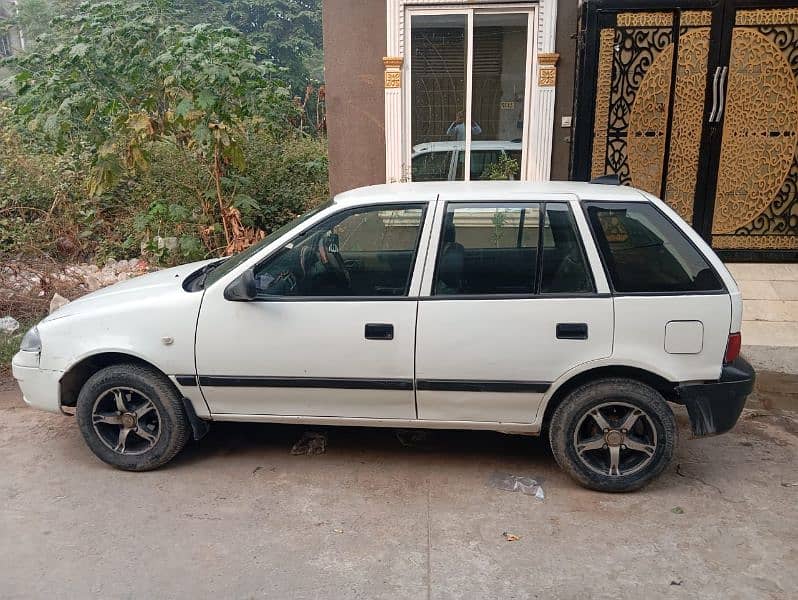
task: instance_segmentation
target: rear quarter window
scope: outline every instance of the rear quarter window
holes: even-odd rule
[[[589,202],[585,204],[589,222],[614,290],[621,293],[666,293],[723,291],[723,285],[715,272],[704,257],[675,224],[650,203],[611,203]]]

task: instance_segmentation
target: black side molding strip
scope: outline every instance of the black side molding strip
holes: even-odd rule
[[[328,378],[298,377],[208,376],[176,375],[176,380],[180,386],[191,387],[198,385],[211,387],[290,388],[315,388],[377,390],[401,390],[410,391],[414,389],[413,380],[409,379]],[[545,393],[550,387],[550,382],[499,380],[466,380],[416,379],[415,390],[438,391],[487,392]]]
[[[550,386],[550,382],[522,381],[498,380],[453,380],[431,379],[416,379],[416,390],[439,391],[486,392],[546,393]]]
[[[287,388],[319,388],[342,389],[378,390],[413,390],[413,381],[409,379],[389,379],[290,377],[250,376],[220,376],[200,375],[198,379],[201,386],[216,387],[245,387],[258,388],[262,387]],[[195,386],[197,377],[189,376],[175,376],[179,384],[187,386]]]

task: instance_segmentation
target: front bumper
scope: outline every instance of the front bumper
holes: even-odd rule
[[[32,353],[19,351],[12,361],[12,372],[23,394],[23,399],[29,406],[54,413],[60,413],[60,388],[59,383],[64,372],[41,369],[35,365],[38,361],[38,356]]]
[[[720,380],[698,384],[684,384],[676,387],[679,401],[686,405],[690,419],[692,431],[695,436],[706,436],[719,434],[729,431],[736,423],[742,411],[747,397],[753,389],[755,378],[755,372],[749,363],[742,358],[738,358],[732,363],[723,367]]]

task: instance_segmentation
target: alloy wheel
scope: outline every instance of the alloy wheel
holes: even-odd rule
[[[161,417],[157,407],[152,400],[140,391],[133,388],[123,387],[114,387],[99,395],[92,408],[92,425],[98,437],[105,445],[116,453],[124,455],[133,455],[142,454],[153,448],[158,442],[161,432]]]
[[[628,403],[609,401],[590,408],[580,419],[574,431],[573,442],[577,457],[586,467],[599,474],[607,476],[624,476],[631,475],[643,469],[653,460],[657,446],[657,433],[652,419],[639,407]]]

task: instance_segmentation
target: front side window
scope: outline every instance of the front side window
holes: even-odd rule
[[[209,286],[219,280],[258,253],[264,248],[304,222],[330,206],[333,201],[329,201],[303,214],[274,231],[268,235],[261,241],[253,244],[243,251],[224,260],[212,269],[205,278],[205,287]]]
[[[540,293],[580,293],[593,291],[592,284],[571,215],[566,204],[549,202],[544,208],[540,203],[472,204],[449,203],[446,209],[437,261],[433,293],[437,295],[530,295]]]
[[[721,291],[723,287],[716,274],[705,259],[678,228],[652,205],[648,203],[607,203],[593,202],[586,204],[588,217],[603,259],[615,291],[625,293],[665,293],[707,291]]]
[[[364,296],[402,296],[408,293],[419,237],[425,214],[425,205],[367,207],[345,211],[333,216],[298,236],[256,268],[255,272],[259,296],[339,296],[343,297]]]

